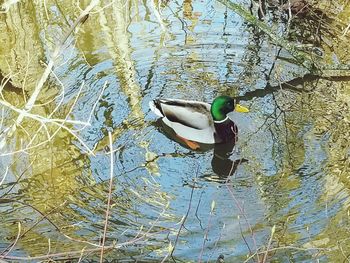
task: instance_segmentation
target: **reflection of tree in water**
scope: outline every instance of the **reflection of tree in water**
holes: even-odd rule
[[[105,216],[107,182],[102,179],[108,172],[106,163],[103,148],[95,148],[96,157],[86,154],[78,147],[74,136],[61,129],[50,142],[34,149],[27,150],[24,159],[21,154],[15,155],[13,163],[10,167],[9,184],[2,184],[0,191],[9,200],[0,207],[8,212],[7,218],[1,222],[1,229],[7,229],[6,236],[9,240],[19,232],[16,222],[22,222],[22,227],[31,230],[18,240],[18,244],[21,248],[21,252],[33,256],[47,253],[47,243],[63,251],[80,250],[89,243],[98,246],[101,233],[100,229]],[[84,48],[87,52],[86,58],[94,67],[99,63],[103,63],[107,58],[96,54],[96,49],[108,46],[109,55],[114,61],[116,75],[120,84],[120,89],[127,99],[130,107],[129,119],[144,119],[141,107],[141,93],[133,63],[130,40],[131,36],[128,30],[131,20],[130,11],[132,7],[127,1],[116,1],[112,8],[106,9],[97,16],[90,16],[85,25],[93,25],[80,35],[85,40],[90,40]],[[108,238],[122,242],[148,231],[151,222],[157,224],[154,220],[166,205],[168,197],[150,180],[146,181],[148,173],[143,171],[146,176],[138,177],[138,184],[133,188],[124,178],[115,182],[118,186],[114,190],[108,233]],[[16,43],[12,51],[26,55],[33,43],[45,46],[47,42],[37,41],[36,37],[29,38],[24,29],[23,33],[16,35],[17,41],[7,41]],[[23,135],[22,129],[17,133],[22,142],[34,133],[39,142],[45,141],[47,134],[38,134],[32,121],[23,121],[21,128],[30,134]],[[110,121],[104,127],[115,128],[114,139],[116,141],[131,128],[139,128],[144,124],[129,122],[129,127],[112,127],[115,121],[110,114],[106,114]],[[15,101],[14,105],[19,105],[18,101],[22,101],[22,92],[17,82],[12,82],[13,86],[8,84],[2,94],[11,91],[11,97],[6,98]],[[50,104],[43,100],[46,104],[36,106],[35,110],[45,115],[56,106],[55,101]],[[75,69],[85,64],[76,58],[76,63],[70,67],[66,77],[73,77],[76,82]],[[73,115],[70,110],[71,102],[67,103],[60,108],[60,114]],[[11,9],[11,13],[19,13],[26,9],[26,18],[28,13],[25,5],[19,5],[18,9]],[[92,37],[96,31],[96,27],[99,32],[103,31],[107,37],[103,38]],[[57,96],[58,88],[50,88],[43,95],[53,94]],[[33,70],[40,78],[41,71],[30,65],[30,78]],[[97,168],[90,164],[97,159],[104,164]],[[160,247],[153,239],[150,251]],[[16,72],[17,76],[22,77],[29,72]],[[136,257],[144,252],[134,248]],[[27,82],[24,86],[27,92],[32,83]],[[17,14],[12,16],[16,21],[23,16]],[[15,63],[25,63],[26,59],[18,59]],[[97,145],[105,138],[95,138]],[[26,45],[24,51],[21,42],[22,36]],[[156,225],[149,232],[159,231]],[[28,24],[40,27],[40,22]],[[1,245],[7,246],[8,242],[1,240]],[[17,199],[26,200],[18,205]],[[147,226],[143,231],[139,231],[142,225]],[[14,93],[15,83],[19,88]],[[98,110],[103,111],[104,107],[99,106]],[[47,133],[53,133],[49,126]],[[33,54],[40,56],[40,52],[34,52]],[[5,74],[1,72],[0,76],[1,80]],[[128,257],[134,253],[129,250]],[[111,108],[108,104],[107,112]],[[36,246],[32,246],[34,239]],[[29,28],[25,22],[24,27]],[[40,12],[34,8],[35,12]]]
[[[272,155],[276,171],[273,176],[263,176],[257,177],[263,200],[269,204],[268,217],[278,224],[276,239],[278,248],[292,243],[309,247],[316,247],[327,248],[334,247],[341,243],[344,250],[349,248],[346,244],[348,232],[334,229],[334,224],[346,225],[341,218],[347,216],[345,211],[349,208],[349,183],[345,183],[344,176],[348,170],[345,160],[348,154],[343,150],[349,147],[349,143],[344,140],[348,133],[348,129],[344,129],[348,107],[344,103],[345,96],[342,95],[348,85],[349,77],[336,77],[324,78],[310,74],[300,78],[296,78],[275,87],[268,84],[265,89],[248,92],[239,99],[244,100],[258,99],[266,96],[271,97],[271,103],[273,110],[267,114],[261,127],[257,130],[257,134],[264,130],[271,134],[271,141]],[[345,258],[337,253],[326,253],[336,262],[341,262]],[[310,226],[300,225],[299,221],[307,219]],[[319,220],[327,222],[327,226],[319,228]],[[309,236],[308,241],[302,241],[305,235]],[[289,258],[293,258],[292,252],[287,252]],[[324,211],[328,211],[327,219],[324,215]],[[334,166],[338,168],[338,174],[334,170]],[[337,195],[342,191],[342,199]],[[308,213],[312,209],[313,217]],[[320,239],[323,243],[317,243]],[[330,87],[331,82],[334,88]]]

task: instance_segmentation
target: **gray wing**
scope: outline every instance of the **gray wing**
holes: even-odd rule
[[[157,107],[168,120],[172,122],[181,124],[185,126],[200,130],[205,129],[212,126],[213,124],[212,118],[210,112],[210,104],[202,102],[194,101],[178,100],[164,99],[156,101]]]

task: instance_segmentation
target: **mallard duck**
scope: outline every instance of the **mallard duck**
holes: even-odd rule
[[[164,124],[172,129],[176,134],[176,136],[186,143],[190,148],[195,149],[200,148],[197,143],[208,144],[215,144],[224,143],[230,141],[234,138],[237,131],[236,125],[233,122],[227,115],[229,113],[233,111],[242,112],[248,112],[248,109],[236,103],[233,98],[226,96],[218,96],[211,104],[198,101],[174,99],[157,99],[149,102],[150,109],[158,116],[161,117]]]

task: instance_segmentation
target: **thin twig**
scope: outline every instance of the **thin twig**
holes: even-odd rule
[[[211,226],[211,222],[215,206],[215,202],[213,199],[211,206],[211,210],[210,212],[207,226],[203,240],[202,246],[198,260],[199,263],[203,262],[202,261],[202,258],[204,251],[205,244],[208,237],[209,231]]]
[[[40,213],[42,216],[41,218],[30,227],[17,237],[17,239],[7,247],[0,253],[0,255],[6,257],[6,255],[8,255],[13,248],[17,242],[19,238],[22,238],[36,226],[45,219],[46,219],[50,222],[51,222],[48,218],[48,216],[58,209],[60,207],[66,203],[67,202],[63,202],[59,207],[56,207],[50,211],[46,214]],[[56,227],[57,229],[59,228],[57,227]],[[36,211],[38,211],[37,209]],[[20,226],[19,227],[20,229]]]
[[[17,178],[15,182],[11,183],[11,185],[9,189],[4,193],[0,196],[0,200],[2,198],[11,192],[12,190],[18,183],[25,173],[31,168],[33,164],[36,160],[36,156],[31,162]]]
[[[230,180],[230,176],[232,172],[234,169],[234,164],[232,164],[231,171],[230,171],[225,183],[226,187],[230,193],[232,197],[235,202],[236,206],[239,210],[245,221],[248,227],[251,234],[252,239],[256,250],[257,251],[257,245],[254,232],[247,218],[243,208],[242,207],[231,189],[229,184]],[[259,254],[257,253],[256,254],[258,262],[260,262]],[[248,245],[248,249],[250,250],[250,248]]]
[[[267,251],[269,252],[275,251],[288,249],[292,250],[303,251],[310,251],[315,250],[326,251],[330,251],[333,249],[329,248],[322,248],[318,247],[308,248],[304,248],[292,246],[285,246],[281,247],[278,247],[270,249]],[[265,254],[266,252],[266,251],[262,252],[258,252],[258,250],[256,253],[248,257],[243,263],[246,263],[253,258],[258,254]]]
[[[8,173],[9,167],[10,166],[6,166],[5,172],[0,182],[0,187],[2,185],[5,180]]]
[[[208,263],[209,263],[211,258],[217,250],[217,248],[218,244],[222,237],[223,230],[225,229],[226,225],[224,222],[223,226],[220,231],[219,236],[216,240],[214,244],[214,246],[212,250],[213,250],[210,256],[208,257],[207,262]]]
[[[268,245],[267,246],[266,251],[263,257],[262,263],[265,263],[267,259],[268,253],[270,248],[274,233],[275,233],[275,225],[274,225],[271,230],[271,235],[269,239]]]
[[[85,247],[81,250],[81,254],[78,260],[78,263],[80,263],[83,257],[85,251]]]
[[[113,185],[114,167],[114,160],[113,143],[112,136],[111,132],[108,132],[109,139],[110,157],[110,173],[109,188],[107,204],[105,219],[104,229],[103,234],[101,247],[100,262],[101,263],[103,262],[103,258],[105,242],[107,231],[108,221],[110,208],[112,192]]]
[[[189,203],[188,208],[185,215],[181,221],[181,223],[175,240],[174,245],[170,254],[171,257],[173,257],[173,254],[175,250],[178,240],[179,237],[182,229],[183,228],[190,211],[193,198],[193,195],[195,187],[196,182],[194,182],[194,185],[191,190]],[[199,167],[198,165],[196,172],[196,179],[199,171]]]
[[[9,254],[15,246],[20,238],[21,238],[23,234],[21,236],[21,224],[22,223],[18,222],[18,231],[15,241],[2,252],[1,255],[5,256]]]
[[[105,81],[100,93],[93,106],[89,114],[89,116],[86,122],[84,122],[88,125],[85,125],[78,129],[75,130],[78,131],[85,129],[88,126],[90,125],[91,119],[96,107],[97,107],[97,105],[101,98],[108,84],[108,81]]]
[[[37,114],[33,114],[21,109],[16,108],[16,107],[9,103],[5,101],[0,99],[0,104],[26,117],[32,118],[33,119],[42,123],[52,123],[54,124],[66,122],[66,123],[82,125],[88,125],[90,124],[85,122],[73,120],[55,119],[53,119],[47,118]],[[18,126],[21,124],[19,123],[15,124]]]
[[[239,215],[237,216],[238,222],[238,223],[240,231],[241,236],[248,249],[250,254],[254,254],[253,253],[243,233],[243,231],[241,223],[240,217]]]
[[[81,255],[81,250],[77,250],[75,251],[63,252],[46,255],[30,257],[10,256],[0,256],[0,258],[4,259],[15,260],[21,260],[26,262],[35,260],[39,261],[40,260],[44,260],[48,259],[64,257],[63,259],[66,259],[67,257],[71,257],[75,255]],[[86,249],[85,252],[100,252],[101,248],[94,248],[92,249]],[[104,250],[110,250],[114,248],[114,246],[109,246],[104,248],[106,249]]]

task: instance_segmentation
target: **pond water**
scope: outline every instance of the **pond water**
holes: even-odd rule
[[[104,251],[105,260],[149,262],[171,261],[188,262],[215,262],[221,254],[227,262],[345,262],[349,260],[350,247],[348,239],[350,229],[349,206],[349,77],[317,77],[293,62],[289,52],[272,44],[266,35],[223,4],[209,0],[192,0],[161,2],[119,0],[105,5],[100,3],[77,33],[69,37],[54,68],[31,112],[45,117],[68,120],[63,128],[53,123],[45,123],[45,129],[37,119],[26,117],[6,139],[0,153],[0,175],[4,178],[0,187],[0,257],[10,260],[48,260],[51,253],[53,259],[92,262],[99,260],[99,246],[103,238],[111,171],[113,176],[110,213],[105,243],[106,248],[115,244],[116,249]],[[0,14],[3,25],[1,56],[1,79],[11,78],[11,82],[3,86],[1,98],[18,108],[23,107],[41,76],[56,44],[81,12],[76,4],[64,1],[48,2],[44,4],[21,2],[12,5],[7,13]],[[175,140],[148,107],[149,101],[158,98],[177,98],[210,102],[218,95],[237,97],[242,105],[250,109],[249,113],[234,113],[232,117],[238,128],[237,142],[229,150],[215,147],[194,151]],[[335,38],[331,49],[326,39],[337,36],[338,20],[350,13],[347,5],[338,0],[342,10],[329,15],[320,28],[319,41],[311,40],[314,20],[308,17],[308,24],[296,17],[290,25],[283,11],[272,9],[266,20],[276,32],[291,31],[289,39],[307,47],[310,41],[323,55],[324,62],[349,62],[349,53],[341,46],[349,37]],[[19,114],[2,103],[0,107],[1,116],[0,137],[6,134]],[[247,11],[250,3],[238,1]],[[89,122],[88,127],[73,121]],[[298,40],[298,30],[305,33]]]

